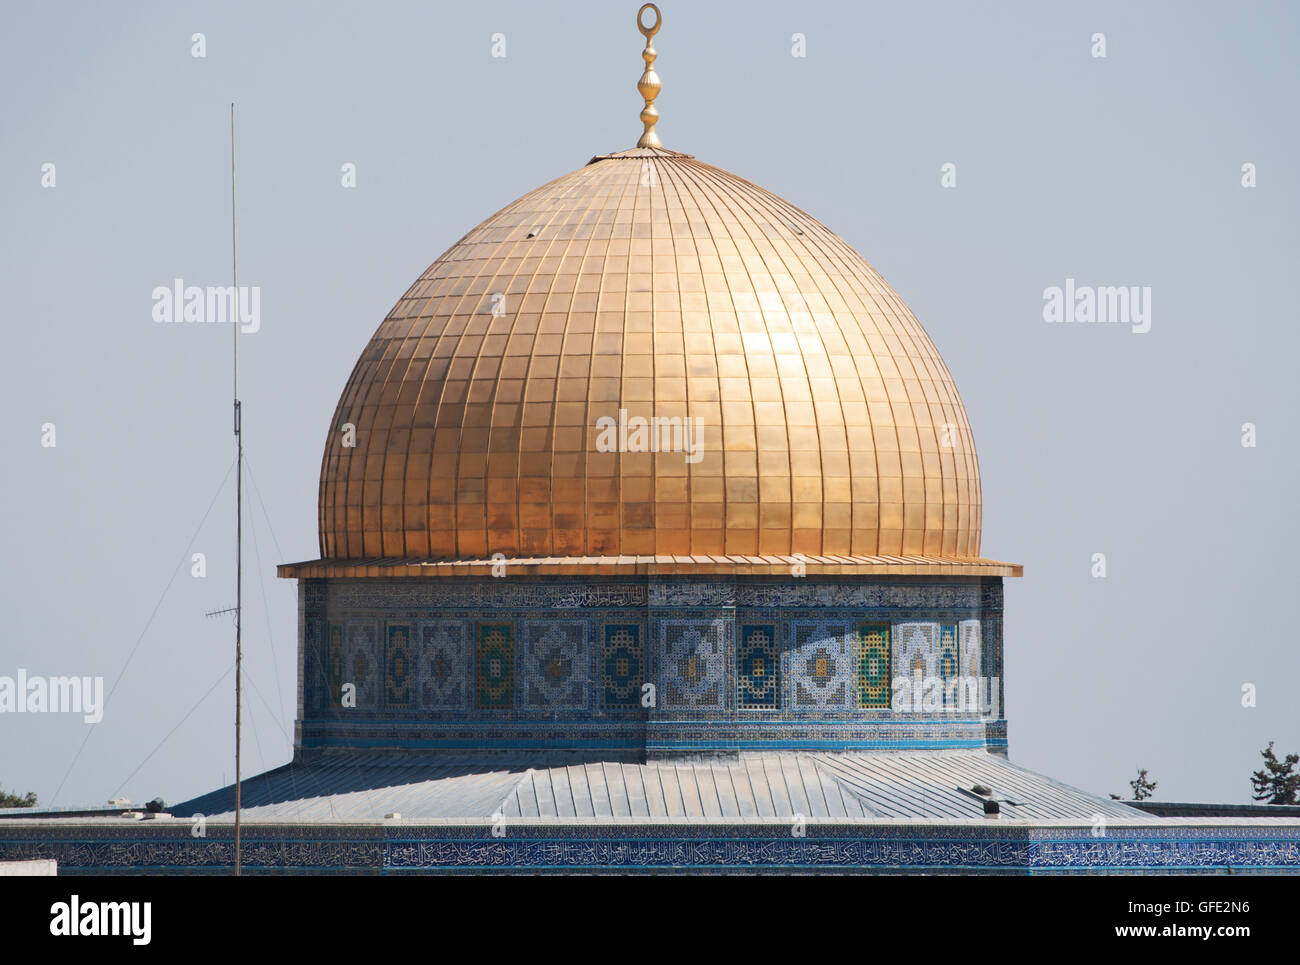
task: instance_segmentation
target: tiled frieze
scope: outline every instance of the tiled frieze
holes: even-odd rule
[[[796,579],[780,582],[669,580],[659,577],[631,583],[625,577],[618,581],[552,582],[512,577],[497,579],[438,580],[414,578],[402,580],[302,580],[309,595],[308,609],[410,609],[426,612],[433,608],[576,609],[619,607],[691,608],[761,607],[892,609],[1001,610],[1001,583],[981,586],[980,582],[833,582]]]
[[[461,608],[518,609],[577,609],[601,607],[643,607],[647,605],[648,591],[645,583],[607,582],[556,583],[512,578],[508,575],[499,579],[447,581],[429,579],[305,581],[323,583],[326,605],[332,609],[412,610],[426,612],[435,609]]]
[[[792,580],[785,584],[717,580],[680,583],[662,580],[582,585],[559,583],[506,589],[481,581],[454,587],[405,586],[401,581],[303,581],[312,598],[301,614],[303,715],[300,747],[432,746],[465,749],[492,746],[565,744],[623,748],[647,739],[701,749],[780,746],[784,739],[808,747],[863,746],[915,747],[992,746],[999,743],[966,705],[908,708],[907,730],[855,729],[858,717],[882,720],[903,712],[891,702],[899,675],[953,678],[1000,672],[1000,612],[978,609],[994,595],[978,582],[818,584]],[[926,729],[917,729],[927,715],[938,715]],[[429,605],[434,597],[459,605]],[[354,687],[354,703],[342,698]]]
[[[1166,823],[1155,820],[1130,826],[1113,825],[1099,838],[1088,824],[1059,827],[989,822],[938,826],[900,822],[888,825],[844,821],[810,824],[805,835],[790,835],[787,826],[761,822],[711,822],[704,832],[699,824],[646,823],[637,827],[577,821],[547,826],[507,826],[506,837],[494,836],[490,823],[363,823],[331,826],[311,823],[244,824],[243,865],[245,873],[316,871],[331,874],[490,873],[605,870],[624,874],[660,868],[678,873],[786,873],[793,869],[1035,874],[1159,874],[1166,873],[1296,874],[1300,869],[1300,830],[1287,825]],[[233,828],[210,823],[204,836],[193,836],[189,821],[150,824],[146,847],[140,824],[47,827],[36,824],[0,826],[0,861],[56,859],[61,873],[208,874],[232,869],[234,862]]]

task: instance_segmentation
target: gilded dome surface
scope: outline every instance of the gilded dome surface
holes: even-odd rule
[[[518,199],[469,232],[431,265],[400,299],[366,346],[339,400],[324,454],[319,503],[321,550],[324,559],[646,556],[895,556],[966,559],[980,556],[981,496],[975,449],[962,401],[932,341],[899,296],[852,247],[806,213],[756,185],[685,155],[653,147],[602,156]]]

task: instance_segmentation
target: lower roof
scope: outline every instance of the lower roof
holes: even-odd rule
[[[329,823],[376,820],[396,812],[404,820],[488,820],[494,817],[577,822],[606,820],[657,821],[759,821],[803,816],[811,820],[934,819],[983,820],[985,800],[998,800],[1002,820],[1017,821],[1119,819],[1144,819],[1141,811],[1063,784],[982,751],[855,754],[772,753],[713,760],[656,761],[644,764],[538,758],[533,764],[476,764],[456,757],[386,759],[360,755],[332,755],[311,763],[289,764],[242,782],[242,816],[245,821]],[[178,817],[203,813],[210,821],[233,817],[233,785],[169,808]]]

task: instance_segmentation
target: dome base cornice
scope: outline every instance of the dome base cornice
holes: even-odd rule
[[[402,558],[322,559],[279,565],[276,575],[288,579],[417,577],[443,579],[513,575],[530,576],[598,575],[603,576],[672,575],[792,576],[797,568],[802,576],[938,576],[1023,577],[1023,565],[981,558],[821,556],[691,556],[655,555],[651,556],[567,557],[530,557],[526,558],[430,560]]]

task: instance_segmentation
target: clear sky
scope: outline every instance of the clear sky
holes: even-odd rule
[[[885,276],[925,325],[953,373],[972,422],[984,488],[983,554],[1026,565],[1006,591],[1007,703],[1011,760],[1098,793],[1123,792],[1139,766],[1149,768],[1163,800],[1247,801],[1262,746],[1300,752],[1296,591],[1298,436],[1300,6],[1286,3],[664,3],[658,62],[662,141],[777,192],[836,230]],[[417,275],[475,224],[525,192],[639,137],[637,1],[576,3],[8,3],[0,43],[0,282],[5,340],[0,398],[7,428],[1,464],[0,674],[102,675],[114,694],[94,728],[72,715],[0,715],[0,788],[37,793],[54,804],[191,797],[233,778],[232,622],[203,614],[233,605],[233,495],[230,399],[230,326],[155,324],[152,293],[157,286],[229,284],[229,103],[238,102],[240,282],[261,287],[261,330],[241,340],[247,454],[245,774],[289,760],[295,707],[296,585],[274,579],[274,564],[317,557],[316,500],[322,445],[339,392],[372,331]],[[1151,326],[1046,324],[1043,291],[1075,284],[1151,288]],[[190,552],[206,553],[207,578],[192,577]],[[356,164],[357,187],[341,186],[343,164]],[[945,163],[956,164],[956,187],[940,185]],[[1254,423],[1257,445],[1242,447],[1242,424]],[[56,447],[41,446],[43,424],[54,423]],[[1242,187],[1242,165],[1255,165],[1256,187]],[[1106,578],[1092,576],[1095,553],[1106,554]],[[793,34],[805,35],[806,57],[792,57]],[[1243,685],[1254,684],[1257,706],[1242,707]],[[491,56],[495,33],[505,34],[505,57]]]

